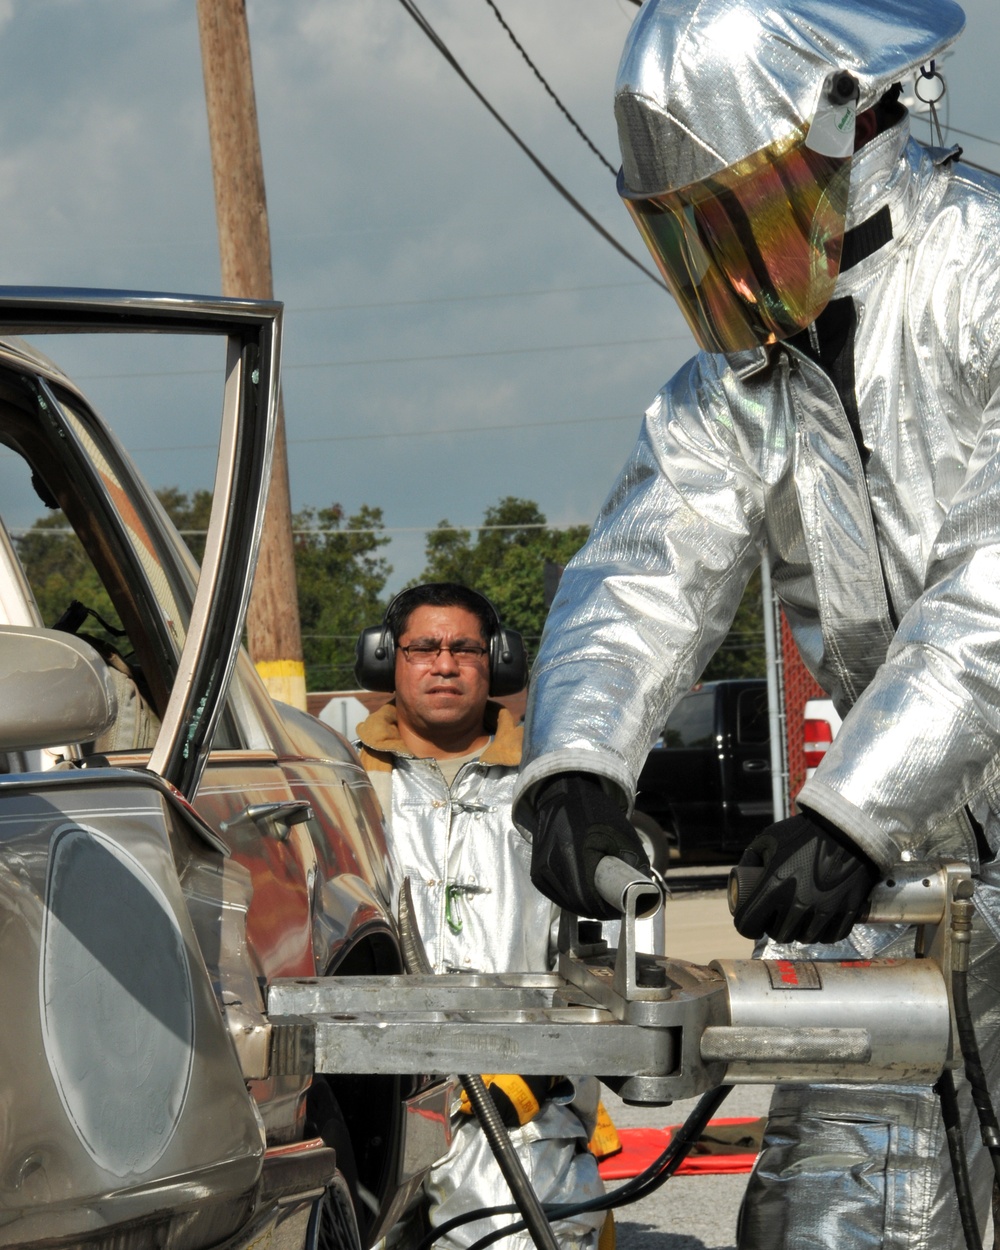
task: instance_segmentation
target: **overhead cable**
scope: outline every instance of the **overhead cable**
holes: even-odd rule
[[[474,94],[559,194],[618,252],[654,282],[665,289],[665,285],[660,278],[637,259],[604,227],[589,212],[555,176],[486,98],[465,72],[447,46],[420,11],[414,0],[399,0],[400,4]]]
[[[517,38],[497,7],[495,0],[485,0],[512,42],[549,96],[581,138],[613,176],[617,176],[617,169],[595,145],[569,112],[541,73]]]
[[[628,348],[645,345],[688,341],[688,335],[683,333],[679,335],[664,334],[641,338],[635,337],[625,340],[608,340],[580,343],[489,349],[462,352],[440,353],[425,353],[413,356],[379,357],[360,357],[351,359],[296,362],[282,362],[282,374],[305,370],[431,363],[462,359],[474,359],[518,355],[536,355],[548,352]],[[126,372],[92,375],[79,374],[76,379],[81,382],[166,378],[215,375],[216,369],[202,368]]]
[[[436,533],[440,532],[457,533],[534,530],[545,530],[562,533],[584,527],[587,523],[561,524],[551,524],[547,522],[530,522],[503,524],[472,523],[465,525],[454,525],[443,522],[434,525],[418,526],[387,526],[331,529],[317,528],[293,528],[291,532],[295,537],[339,537],[353,535],[390,535],[396,533]],[[76,535],[76,530],[66,527],[32,525],[27,527],[9,527],[8,532],[12,538],[47,536],[58,537],[71,537]],[[183,536],[207,536],[208,529],[185,529],[177,530]]]
[[[1000,146],[1000,140],[992,139],[980,134],[966,130],[949,123],[945,127],[946,132],[954,132],[965,137],[973,139],[995,146]],[[929,119],[918,115],[920,120],[929,123]]]
[[[612,289],[641,285],[636,281],[583,284],[565,287],[531,288],[509,291],[487,292],[468,295],[433,296],[420,298],[308,306],[285,305],[285,318],[306,314],[377,309],[444,303],[483,301],[514,298],[537,297]]]
[[[472,426],[453,426],[437,428],[323,435],[310,437],[290,437],[286,440],[289,446],[357,441],[397,441],[403,438],[447,437],[466,435],[479,437],[483,434],[500,431],[523,430],[537,431],[545,428],[586,424],[606,425],[611,422],[622,421],[638,422],[639,415],[634,412],[600,417],[582,417],[483,424]],[[185,444],[174,443],[152,446],[129,446],[130,454],[176,453],[195,451],[214,451],[218,447],[215,443]],[[17,453],[0,446],[0,460],[16,458]]]

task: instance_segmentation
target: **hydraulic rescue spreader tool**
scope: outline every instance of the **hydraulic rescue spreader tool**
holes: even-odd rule
[[[361,1074],[514,1072],[527,1076],[562,1072],[593,1073],[630,1103],[660,1104],[703,1095],[681,1131],[659,1159],[623,1189],[572,1209],[541,1206],[478,1075],[460,1075],[516,1203],[492,1213],[519,1211],[523,1222],[504,1229],[526,1228],[538,1250],[559,1250],[549,1220],[594,1207],[609,1208],[632,1202],[668,1179],[734,1083],[884,1083],[934,1086],[941,1101],[968,1250],[981,1250],[952,1069],[965,1065],[985,1142],[1000,1180],[1000,1130],[982,1069],[964,987],[974,908],[971,872],[963,863],[903,863],[872,891],[863,923],[911,930],[914,957],[859,960],[714,960],[706,966],[636,950],[636,920],[656,913],[662,904],[659,887],[617,859],[605,858],[598,868],[597,888],[622,917],[615,949],[602,938],[602,924],[562,913],[557,971],[552,974],[429,974],[404,886],[399,917],[407,976],[297,979],[272,983],[267,997],[272,1072]],[[730,909],[753,884],[753,870],[733,869],[729,883]],[[473,1249],[493,1242],[494,1232]]]
[[[557,972],[549,974],[464,974],[303,978],[273,982],[268,993],[272,1073],[516,1072],[527,1075],[567,1072],[594,1073],[629,1102],[660,1104],[691,1097],[723,1084],[787,1082],[936,1084],[943,1071],[962,1063],[952,995],[953,971],[966,953],[972,883],[966,864],[905,863],[873,890],[865,922],[914,927],[914,958],[857,960],[715,960],[706,965],[636,951],[636,921],[662,905],[658,887],[617,859],[605,859],[599,872],[598,889],[623,914],[616,948],[603,941],[600,924],[562,914]],[[750,883],[735,873],[730,882],[730,905]]]

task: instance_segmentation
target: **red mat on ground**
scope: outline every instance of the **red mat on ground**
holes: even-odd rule
[[[623,1148],[619,1153],[598,1163],[600,1175],[606,1181],[630,1179],[649,1167],[669,1144],[672,1135],[682,1125],[675,1125],[663,1129],[627,1127],[617,1129]],[[694,1148],[677,1170],[677,1175],[744,1173],[751,1171],[757,1155],[749,1151],[727,1154],[697,1152]],[[707,1127],[752,1124],[756,1121],[752,1118],[714,1119]]]

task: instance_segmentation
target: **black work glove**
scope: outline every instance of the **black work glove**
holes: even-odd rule
[[[618,919],[620,913],[605,902],[595,888],[594,880],[598,864],[604,856],[614,856],[647,874],[651,873],[649,862],[638,836],[618,802],[603,789],[599,779],[588,773],[563,773],[542,782],[535,798],[532,829],[531,879],[540,891],[562,907],[578,915],[598,919]]]
[[[735,927],[742,936],[755,939],[766,935],[778,942],[833,943],[847,936],[881,874],[874,862],[825,818],[805,812],[771,825],[753,840],[743,854],[737,868],[737,877],[749,877],[755,868],[761,872],[753,887],[739,890],[741,896],[734,912]]]

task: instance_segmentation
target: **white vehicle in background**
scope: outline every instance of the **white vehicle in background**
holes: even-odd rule
[[[835,709],[832,700],[825,698],[807,699],[804,711],[803,744],[804,748],[807,778],[812,777],[841,726],[842,719]]]

